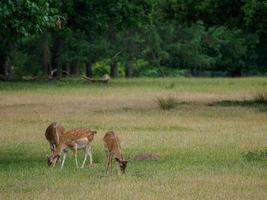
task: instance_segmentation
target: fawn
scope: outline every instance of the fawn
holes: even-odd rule
[[[119,139],[113,131],[110,131],[106,133],[103,139],[104,143],[104,146],[106,154],[106,161],[107,165],[106,168],[106,172],[108,175],[108,171],[110,167],[110,174],[112,170],[112,158],[114,154],[115,158],[115,159],[117,163],[117,168],[119,176],[121,173],[124,174],[125,174],[125,170],[127,166],[127,160],[124,160],[121,152],[121,148]]]
[[[88,157],[90,158],[90,164],[94,163],[93,162],[91,148],[91,144],[94,138],[94,135],[98,132],[92,130],[88,128],[77,128],[79,129],[74,129],[66,132],[62,135],[59,138],[59,144],[56,149],[53,153],[49,158],[49,165],[54,167],[55,164],[59,158],[62,151],[63,151],[63,159],[61,164],[61,168],[63,168],[66,157],[67,149],[68,148],[72,150],[75,158],[76,166],[78,168],[77,154],[77,150],[82,149],[84,149],[85,155],[81,168],[83,168]]]
[[[59,143],[59,138],[63,133],[64,135],[65,130],[63,126],[57,122],[54,122],[50,124],[47,128],[45,134],[45,136],[50,145],[51,152],[55,151],[55,150]]]

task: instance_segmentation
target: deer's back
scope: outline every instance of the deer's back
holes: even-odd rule
[[[92,141],[96,132],[91,130],[92,129],[86,128],[79,128],[75,129],[65,132],[66,133],[59,138],[63,141],[62,142],[66,143],[70,143],[84,139],[87,139],[89,143],[90,142]]]
[[[119,139],[113,131],[108,131],[110,132],[105,133],[105,135],[103,139],[104,143],[104,145],[109,151],[120,150],[120,143]]]

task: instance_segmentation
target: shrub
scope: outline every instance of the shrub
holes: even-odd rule
[[[93,73],[94,77],[101,77],[106,74],[109,74],[110,72],[110,66],[107,60],[103,60],[105,61],[100,61],[95,63],[93,66]],[[123,77],[125,76],[124,71],[124,66],[120,63],[118,63],[118,77]]]

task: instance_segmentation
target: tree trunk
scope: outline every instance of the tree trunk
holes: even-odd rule
[[[72,63],[70,71],[72,75],[80,75],[80,64],[77,62],[73,62],[75,63]]]
[[[112,62],[110,66],[110,74],[111,78],[117,78],[118,76],[118,67],[117,62]]]
[[[86,63],[86,76],[90,78],[92,78],[93,77],[92,64],[90,63]]]
[[[42,43],[43,51],[43,58],[42,62],[43,68],[43,74],[44,76],[48,76],[50,74],[51,68],[51,66],[50,57],[51,59],[50,52],[48,38],[48,33],[46,33],[48,32],[44,33],[43,40],[43,45]]]
[[[6,80],[10,78],[11,74],[11,66],[9,62],[8,53],[6,52],[0,52],[1,53],[3,54],[0,54],[0,74],[2,78],[0,79]]]
[[[131,78],[132,76],[132,66],[131,62],[126,62],[125,67],[125,77],[127,78]]]
[[[6,76],[6,70],[7,72],[6,67],[6,59],[8,59],[4,56],[1,56],[0,61],[0,75],[5,76]]]
[[[65,75],[63,76],[68,76],[70,73],[70,64],[69,63],[65,63],[62,67],[62,73]]]
[[[10,79],[11,77],[11,67],[9,61],[9,60],[10,59],[6,58],[2,60],[1,59],[0,66],[0,71],[1,79],[6,80]]]
[[[56,77],[56,78],[60,79],[62,76],[62,66],[59,62],[56,67],[57,67],[56,70],[57,68]]]
[[[5,72],[6,76],[9,76],[7,77],[11,76],[11,66],[9,62],[9,60],[7,57],[4,67],[5,65]]]
[[[55,32],[53,35],[54,39],[53,46],[51,50],[51,70],[55,70],[56,68],[56,71],[55,76],[58,77],[58,74],[63,73],[59,71],[61,68],[60,63],[58,61],[58,56],[61,43],[61,39],[59,33]]]

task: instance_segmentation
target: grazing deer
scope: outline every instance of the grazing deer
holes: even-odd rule
[[[88,128],[80,128],[78,129],[74,129],[66,132],[62,135],[60,136],[59,140],[59,144],[56,149],[53,153],[49,158],[49,165],[54,167],[55,164],[59,158],[62,151],[63,151],[63,159],[61,164],[61,168],[63,168],[66,157],[67,149],[68,148],[72,150],[75,158],[76,166],[78,168],[77,154],[77,150],[82,149],[84,149],[85,155],[81,168],[83,168],[88,157],[90,158],[90,164],[94,163],[93,162],[91,148],[91,142],[93,141],[94,137],[94,135],[98,132],[92,130]]]
[[[112,158],[114,154],[115,158],[115,159],[117,163],[118,174],[125,174],[125,170],[127,166],[127,160],[124,160],[121,152],[121,148],[119,139],[113,131],[110,131],[106,133],[103,139],[104,143],[105,150],[106,154],[106,172],[108,175],[108,171],[110,167],[110,174],[112,170]]]
[[[45,136],[48,141],[50,145],[51,152],[55,151],[55,150],[59,143],[59,138],[63,133],[64,135],[65,130],[63,126],[57,122],[54,122],[50,124],[47,128],[45,134]]]

